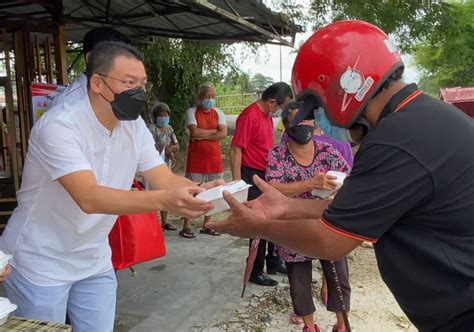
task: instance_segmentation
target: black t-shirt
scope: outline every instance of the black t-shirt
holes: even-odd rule
[[[421,330],[433,330],[456,320],[458,315],[471,311],[474,320],[474,121],[457,109],[443,102],[422,94],[401,108],[399,112],[393,112],[398,105],[416,90],[416,85],[408,85],[394,96],[386,106],[378,123],[367,135],[355,157],[352,171],[332,203],[323,215],[322,222],[338,231],[362,240],[373,242],[380,273],[406,315]]]

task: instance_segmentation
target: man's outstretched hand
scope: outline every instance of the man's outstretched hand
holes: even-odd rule
[[[223,196],[225,200],[228,204],[232,213],[230,216],[223,220],[215,221],[211,220],[205,226],[218,232],[219,232],[245,238],[254,238],[257,234],[256,223],[261,223],[266,221],[259,214],[238,201],[233,195],[226,191],[224,191]]]
[[[276,189],[267,183],[262,179],[255,174],[253,178],[255,184],[259,188],[262,193],[259,197],[244,204],[256,212],[262,217],[269,219],[281,219],[284,215],[288,208],[289,203],[289,199],[284,195]]]
[[[260,237],[259,230],[266,223],[271,219],[277,219],[283,216],[287,208],[288,198],[286,197],[277,190],[255,175],[254,182],[263,193],[258,198],[252,201],[242,204],[233,196],[225,191],[223,197],[229,205],[232,214],[226,219],[218,221],[212,221],[208,222],[207,227],[222,233],[226,233],[245,238],[251,238]]]

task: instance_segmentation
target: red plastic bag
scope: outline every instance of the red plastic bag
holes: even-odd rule
[[[115,270],[123,269],[150,260],[165,256],[166,250],[163,232],[155,211],[143,213],[119,216],[109,235],[109,241],[112,251],[112,263]],[[134,180],[135,186],[140,190],[144,189]]]

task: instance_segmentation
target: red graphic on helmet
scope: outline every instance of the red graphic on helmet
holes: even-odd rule
[[[349,94],[355,94],[362,86],[364,82],[364,78],[362,73],[356,70],[356,67],[360,57],[359,55],[353,67],[348,67],[346,71],[342,75],[340,79],[340,84],[345,93],[342,102],[341,109],[341,113],[346,111],[347,107],[351,101],[352,97],[346,102],[347,96]]]

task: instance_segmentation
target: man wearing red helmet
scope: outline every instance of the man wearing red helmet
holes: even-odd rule
[[[239,203],[230,195],[225,196],[233,213],[228,219],[208,226],[220,231],[244,237],[261,237],[298,251],[308,256],[329,259],[339,259],[365,241],[373,243],[381,276],[410,320],[420,331],[473,331],[474,321],[474,155],[472,148],[474,141],[474,122],[454,107],[425,95],[413,84],[407,85],[400,80],[403,70],[403,64],[397,51],[384,32],[372,25],[361,21],[339,21],[331,24],[317,31],[301,48],[294,64],[292,82],[297,98],[304,103],[293,123],[313,117],[315,108],[322,107],[331,124],[345,129],[346,135],[339,135],[361,143],[350,175],[332,202],[299,200],[286,198],[259,178],[254,180],[264,194],[245,206]],[[308,219],[297,223],[294,219]]]

